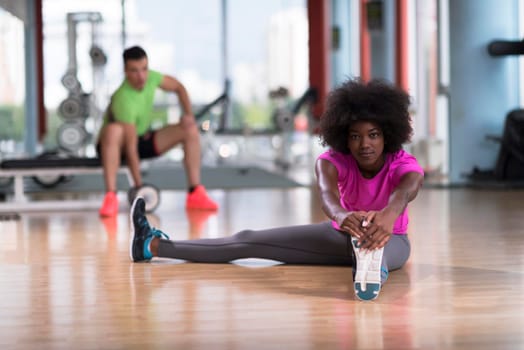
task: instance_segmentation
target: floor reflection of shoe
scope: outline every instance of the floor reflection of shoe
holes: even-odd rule
[[[199,238],[203,230],[204,226],[207,222],[211,216],[216,215],[215,211],[203,210],[186,210],[186,213],[190,227],[191,238]]]
[[[186,202],[186,209],[213,210],[218,210],[218,204],[211,199],[208,195],[203,185],[198,185],[193,191],[187,195]]]
[[[355,303],[353,312],[354,322],[353,337],[354,341],[351,348],[360,349],[382,349],[387,348],[386,344],[389,345],[389,339],[385,337],[385,326],[383,320],[383,313],[387,312],[387,308],[383,308],[379,303]],[[412,347],[407,345],[410,344],[408,339],[408,343],[403,343],[395,344],[397,348],[410,348]]]
[[[154,237],[169,239],[167,235],[161,231],[150,226],[146,216],[145,207],[145,200],[141,197],[137,197],[133,202],[130,213],[131,240],[130,241],[130,259],[135,262],[142,261],[149,261],[153,257],[148,246]]]
[[[387,275],[387,271],[384,271],[386,274],[383,278],[382,263],[383,252],[384,248],[376,249],[371,251],[365,250],[361,250],[357,238],[351,238],[355,258],[354,281],[355,294],[359,300],[372,300],[377,298],[380,292],[382,283],[386,281]]]
[[[119,205],[117,196],[115,192],[107,192],[104,197],[104,199],[102,205],[99,210],[99,212],[100,216],[105,217],[109,217],[116,216],[118,213]]]
[[[116,234],[118,230],[118,220],[117,216],[113,216],[109,217],[101,217],[100,219],[103,224],[103,225],[108,236],[112,237],[116,236]]]

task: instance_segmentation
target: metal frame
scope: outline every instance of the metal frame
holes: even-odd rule
[[[8,195],[5,202],[0,202],[0,212],[38,211],[77,210],[90,210],[97,209],[101,204],[101,196],[98,194],[81,194],[70,192],[59,193],[54,193],[50,196],[60,196],[59,199],[34,199],[27,196],[25,192],[23,178],[29,176],[62,175],[95,174],[103,174],[103,167],[77,167],[73,168],[69,167],[56,167],[54,168],[14,169],[10,169],[0,170],[0,177],[13,177],[14,181],[13,188],[15,193],[11,196]],[[133,186],[134,182],[128,167],[120,167],[118,173],[124,173],[130,185]],[[44,197],[50,195],[43,193]]]

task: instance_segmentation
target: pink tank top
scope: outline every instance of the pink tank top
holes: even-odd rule
[[[423,170],[417,161],[415,157],[403,150],[390,154],[386,154],[385,163],[383,167],[373,178],[369,179],[363,177],[360,172],[356,161],[351,154],[345,154],[329,150],[317,157],[320,159],[324,159],[331,162],[336,168],[338,172],[338,186],[341,197],[341,206],[349,211],[368,211],[372,210],[377,211],[382,209],[387,205],[390,196],[395,187],[398,185],[403,175],[409,172],[416,172],[424,175]],[[408,226],[408,212],[407,208],[399,215],[395,223],[393,231],[394,234],[406,234]],[[333,221],[333,226],[338,229],[338,225]]]

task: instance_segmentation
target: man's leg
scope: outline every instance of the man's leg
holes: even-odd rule
[[[117,123],[109,123],[101,131],[99,140],[100,152],[100,156],[104,173],[104,180],[106,192],[116,192],[116,182],[118,170],[121,160],[121,153],[124,137],[124,131],[122,126]]]
[[[103,168],[103,174],[106,193],[99,211],[100,216],[105,217],[113,217],[117,215],[119,206],[118,199],[116,194],[117,190],[116,182],[118,169],[120,165],[121,157],[121,152],[124,136],[124,131],[120,124],[112,123],[105,126],[101,131],[99,141],[97,148],[100,156]]]
[[[188,184],[191,188],[200,184],[200,169],[201,165],[200,136],[196,123],[168,125],[156,131],[154,141],[156,150],[160,154],[164,153],[181,143],[184,151],[184,164],[188,181]]]
[[[117,187],[117,175],[123,154],[126,158],[127,164],[129,168],[135,185],[141,185],[140,162],[137,147],[137,138],[135,126],[114,122],[107,125],[102,129],[99,140],[100,155],[104,172],[104,181],[106,190],[106,194],[102,205],[99,211],[101,216],[115,216],[118,212],[118,200],[116,195]]]
[[[200,134],[195,121],[183,121],[185,122],[173,125],[169,125],[159,130],[155,131],[154,142],[158,154],[162,154],[181,143],[184,151],[184,164],[188,182],[189,192],[186,202],[187,209],[197,209],[214,210],[219,207],[214,201],[209,198],[204,188],[201,184],[201,155]]]

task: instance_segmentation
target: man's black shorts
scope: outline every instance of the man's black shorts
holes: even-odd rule
[[[160,155],[156,148],[154,140],[156,135],[156,131],[148,131],[143,135],[139,137],[137,146],[140,159],[154,158]],[[96,148],[97,153],[99,158],[101,158],[101,154],[100,143],[97,143]],[[124,160],[125,156],[123,153],[122,157]]]

